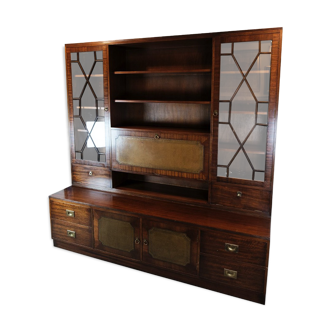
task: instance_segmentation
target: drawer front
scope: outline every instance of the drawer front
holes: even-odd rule
[[[227,207],[259,211],[266,212],[270,213],[270,192],[266,190],[260,189],[255,189],[247,188],[243,186],[231,186],[216,184],[212,184],[212,203],[222,205]]]
[[[76,224],[66,222],[58,220],[52,220],[51,224],[52,226],[52,238],[57,240],[85,246],[92,247],[92,230],[90,227],[80,226]]]
[[[247,264],[243,264],[234,262],[228,262],[224,261],[218,257],[201,254],[200,259],[200,277],[213,281],[220,283],[226,284],[232,286],[240,287],[263,293],[265,290],[265,280],[266,268],[262,267],[255,266]]]
[[[136,131],[116,130],[112,130],[112,169],[137,173],[154,174],[169,176],[184,177],[194,179],[206,180],[208,176],[208,162],[209,140],[208,135],[180,134],[162,132],[157,130],[152,132],[146,131],[140,132]]]
[[[109,188],[111,187],[111,174],[110,169],[103,167],[96,167],[81,165],[72,165],[72,178],[73,184],[94,188],[94,187]]]
[[[91,209],[88,207],[82,205],[72,204],[65,202],[60,201],[56,201],[50,200],[50,207],[51,219],[56,219],[87,226],[91,226]]]
[[[201,231],[201,245],[200,249],[202,253],[210,254],[225,258],[226,259],[234,259],[239,260],[243,262],[265,266],[267,265],[267,256],[268,242],[260,241],[255,240],[249,237],[233,235],[228,233],[218,232],[209,232]]]

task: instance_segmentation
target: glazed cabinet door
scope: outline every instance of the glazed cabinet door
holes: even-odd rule
[[[159,267],[192,274],[197,274],[198,260],[198,240],[199,232],[188,227],[167,222],[165,223],[153,220],[143,220],[143,261],[155,265]]]
[[[280,43],[281,39],[280,33],[244,33],[240,35],[236,33],[224,34],[214,39],[214,85],[212,111],[213,139],[211,178],[213,182],[212,191],[212,202],[229,205],[225,197],[235,194],[234,198],[249,197],[253,200],[258,193],[250,191],[244,194],[241,186],[248,186],[269,191],[272,187],[275,129],[279,76]],[[262,197],[267,210],[269,203],[269,194]],[[246,204],[250,207],[250,202]]]
[[[109,140],[108,83],[108,50],[106,46],[100,46],[96,47],[66,47],[67,82],[68,96],[68,102],[70,118],[71,140],[71,149],[72,163],[79,164],[101,166],[109,165]]]
[[[115,255],[137,259],[140,259],[140,248],[141,244],[140,237],[140,220],[138,217],[105,211],[97,210],[93,210],[94,218],[94,245],[96,249],[105,251]]]

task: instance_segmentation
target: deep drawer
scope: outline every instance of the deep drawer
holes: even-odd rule
[[[139,131],[112,129],[112,169],[136,173],[160,175],[178,177],[184,177],[190,179],[195,179],[206,180],[208,176],[208,165],[209,137],[207,134],[179,133],[169,132],[161,130],[150,131],[146,130]]]
[[[52,220],[51,222],[52,234],[52,238],[57,240],[85,246],[92,247],[92,230],[90,227],[80,226],[76,224],[66,222],[57,220]]]
[[[202,253],[210,254],[225,258],[226,259],[233,259],[240,260],[243,262],[265,266],[267,265],[267,256],[268,242],[255,240],[249,237],[233,235],[228,233],[218,232],[211,232],[201,231],[201,245],[200,249]]]
[[[265,288],[265,282],[266,268],[247,264],[243,264],[234,262],[227,262],[218,257],[201,254],[200,259],[200,277],[216,282],[238,287],[244,288],[263,293]]]
[[[87,226],[91,226],[91,209],[83,205],[72,204],[65,202],[60,201],[56,201],[50,200],[50,207],[51,219],[56,219]]]

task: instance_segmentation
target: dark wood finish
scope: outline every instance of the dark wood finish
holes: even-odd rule
[[[90,188],[103,189],[111,187],[111,172],[109,168],[103,167],[97,167],[82,165],[72,164],[72,181],[74,185],[82,186]],[[92,172],[92,175],[89,173]]]
[[[253,30],[88,43],[67,44],[65,49],[71,148],[72,178],[73,186],[50,196],[50,208],[52,235],[55,246],[68,250],[252,301],[264,304],[268,267],[274,160],[280,69],[282,28]],[[271,67],[265,178],[264,182],[217,177],[219,89],[220,79],[220,43],[255,41],[272,39]],[[103,51],[104,107],[109,109],[105,113],[106,162],[95,162],[75,159],[74,142],[72,86],[70,52]],[[115,140],[121,136],[123,150],[117,153],[123,156],[117,161]],[[177,140],[178,155],[172,154],[175,146],[166,151],[170,140]],[[224,276],[224,268],[238,272],[236,279]],[[199,142],[205,148],[189,149],[191,143],[187,141]],[[153,138],[164,144],[164,151],[158,148]],[[132,158],[141,148],[143,159]],[[76,212],[74,218],[66,215],[66,209]],[[76,238],[67,236],[68,229],[75,232]],[[158,155],[158,163],[149,157]],[[236,250],[226,250],[226,243]],[[137,140],[132,144],[132,138]]]
[[[185,226],[169,222],[159,222],[155,220],[147,219],[148,220],[143,220],[143,261],[153,265],[159,266],[161,268],[165,268],[182,272],[184,273],[197,274],[198,266],[198,231]],[[190,240],[190,262],[185,266],[169,262],[170,261],[164,261],[154,257],[150,252],[151,238],[150,240],[149,232],[153,229],[160,229],[169,231],[177,233],[185,236],[187,240]],[[177,248],[172,249],[175,253]],[[148,244],[144,244],[145,239]]]
[[[254,264],[258,265],[267,266],[267,257],[268,255],[267,250],[268,246],[268,242],[255,239],[255,240],[249,237],[241,236],[235,236],[237,235],[221,232],[217,232],[201,231],[201,239],[200,243],[201,253],[218,256],[222,260],[235,260],[241,262]],[[226,249],[226,244],[232,244],[238,246],[238,251],[231,252]]]
[[[85,246],[92,247],[92,228],[90,227],[80,226],[76,224],[58,220],[53,219],[51,220],[52,238],[55,240],[64,241],[73,244]],[[68,236],[67,231],[75,231],[75,238]]]
[[[78,224],[86,226],[91,226],[91,209],[87,206],[75,204],[71,204],[63,201],[56,200],[50,200],[50,214],[51,218]],[[74,215],[73,217],[66,215],[66,210],[74,211]]]
[[[201,254],[200,259],[200,277],[211,280],[228,285],[245,288],[258,292],[263,293],[265,288],[265,268],[257,266],[229,261],[223,261],[220,257],[212,256]],[[228,277],[224,275],[224,269],[228,269],[237,272],[237,279],[233,279]]]
[[[118,256],[128,257],[136,259],[140,259],[141,242],[142,242],[140,234],[140,219],[136,217],[111,212],[107,211],[95,210],[93,211],[94,219],[94,248],[108,252]],[[134,232],[134,236],[132,240],[133,242],[133,250],[129,252],[107,246],[102,243],[99,238],[99,234],[98,223],[100,218],[103,217],[122,221],[127,222],[132,226]],[[135,238],[139,239],[140,243],[135,243]]]
[[[185,204],[164,201],[156,199],[147,199],[139,197],[121,195],[72,186],[50,196],[52,200],[58,200],[86,204],[92,207],[97,208],[111,209],[114,211],[119,211],[142,216],[143,215],[151,217],[164,218],[171,220],[176,220],[185,224],[193,225],[208,229],[221,230],[260,238],[269,240],[270,236],[270,218],[263,216],[254,216],[215,209],[210,207],[192,206]]]

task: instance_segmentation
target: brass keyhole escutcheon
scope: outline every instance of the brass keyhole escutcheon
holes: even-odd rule
[[[242,196],[242,192],[240,191],[237,192],[237,197],[241,198]]]
[[[89,171],[88,175],[91,176],[93,175],[93,172],[91,171]]]
[[[218,112],[219,111],[215,110],[214,109],[213,116],[218,116]]]
[[[140,239],[138,238],[135,239],[135,244],[140,244]]]
[[[145,239],[144,238],[143,243],[144,245],[148,245],[148,241]]]
[[[108,112],[108,108],[104,108],[104,111],[107,112]]]
[[[225,243],[225,247],[226,251],[233,253],[237,253],[239,249],[239,246],[235,244]]]
[[[157,139],[159,139],[161,137],[157,134],[155,134],[154,138]]]

